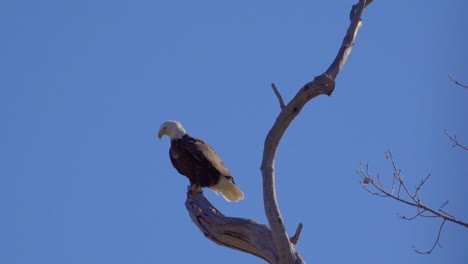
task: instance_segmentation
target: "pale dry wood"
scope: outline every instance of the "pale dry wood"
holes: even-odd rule
[[[354,5],[350,14],[351,22],[343,41],[335,59],[325,73],[319,76],[315,77],[313,81],[308,83],[303,86],[292,100],[283,108],[269,132],[266,138],[265,143],[261,168],[263,179],[263,185],[264,205],[269,224],[280,259],[280,263],[305,263],[296,251],[295,247],[290,241],[278,205],[276,195],[274,166],[276,153],[280,140],[291,123],[307,102],[319,95],[324,94],[331,95],[335,86],[335,79],[343,67],[352,49],[356,35],[361,25],[361,18],[362,12],[368,1],[360,0],[358,4]]]
[[[290,238],[290,240],[293,245],[297,245],[298,241],[300,237],[301,232],[303,227],[303,225],[304,224],[300,223],[299,224],[294,235]]]
[[[265,260],[270,263],[278,263],[278,257],[276,253],[276,249],[273,243],[271,231],[268,226],[258,223],[254,220],[225,216],[210,203],[204,196],[202,192],[193,195],[189,187],[185,204],[192,220],[207,238],[219,245],[225,246],[252,254]]]
[[[361,17],[363,9],[373,0],[361,0],[352,7],[350,14],[351,22],[335,59],[326,72],[314,78],[314,80],[304,85],[286,106],[276,89],[275,93],[279,99],[281,110],[266,138],[265,143],[261,168],[263,183],[263,191],[264,207],[269,226],[263,225],[251,220],[224,216],[200,193],[194,196],[188,191],[186,206],[193,221],[208,238],[218,244],[240,250],[257,256],[271,263],[306,263],[297,251],[295,245],[299,239],[301,227],[291,239],[288,236],[285,225],[278,206],[275,184],[275,156],[280,140],[293,120],[300,112],[306,103],[317,96],[322,94],[331,95],[335,86],[335,79],[343,67],[352,49],[356,35],[361,25]]]
[[[278,99],[280,106],[280,107],[282,110],[285,106],[283,99],[279,91],[274,83],[272,83],[271,86],[274,92]]]

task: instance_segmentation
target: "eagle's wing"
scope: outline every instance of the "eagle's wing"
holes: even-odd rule
[[[196,160],[197,160],[205,166],[210,167],[213,169],[217,170],[220,174],[229,178],[232,178],[228,170],[220,158],[216,153],[211,146],[199,139],[193,138],[193,140],[188,141],[186,144],[186,150],[190,152]]]
[[[192,138],[186,142],[186,150],[192,154],[194,159],[201,165],[205,168],[209,169],[211,173],[215,173],[219,174],[220,178],[216,178],[212,185],[208,185],[212,190],[219,193],[228,201],[232,201],[236,202],[244,198],[244,194],[236,185],[233,178],[230,174],[228,170],[220,158],[212,148],[207,144],[201,140],[194,138]]]

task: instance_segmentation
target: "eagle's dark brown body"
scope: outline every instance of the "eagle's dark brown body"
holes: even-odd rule
[[[180,138],[171,139],[171,145],[169,153],[172,164],[180,174],[186,176],[189,180],[191,185],[197,185],[201,187],[211,187],[219,183],[222,176],[234,183],[233,179],[229,172],[219,157],[210,146],[201,140],[192,137],[187,134]]]

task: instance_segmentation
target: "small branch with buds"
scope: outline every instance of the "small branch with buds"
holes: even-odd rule
[[[453,216],[449,214],[443,209],[448,203],[448,201],[444,202],[438,209],[433,209],[422,202],[421,195],[421,189],[430,177],[430,174],[423,179],[415,188],[414,192],[409,189],[404,179],[400,168],[398,168],[390,150],[385,153],[386,158],[390,160],[393,168],[393,173],[392,184],[390,190],[385,187],[382,183],[380,176],[377,174],[375,178],[370,174],[368,165],[364,166],[361,162],[358,174],[362,179],[361,185],[368,193],[381,197],[390,198],[402,203],[406,204],[416,209],[416,214],[410,217],[404,216],[400,216],[401,219],[408,220],[412,220],[418,217],[429,218],[439,218],[443,220],[440,225],[438,234],[431,249],[424,251],[418,250],[413,244],[413,249],[420,254],[431,254],[436,245],[440,245],[439,241],[443,227],[446,221],[448,221],[468,228],[468,223],[457,219]]]
[[[444,132],[449,139],[454,143],[452,146],[453,147],[459,147],[467,151],[468,151],[468,148],[459,142],[456,135],[453,135],[453,136],[446,130],[448,129],[444,129]]]

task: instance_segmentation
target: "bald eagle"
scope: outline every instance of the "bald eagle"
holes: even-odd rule
[[[244,194],[236,185],[232,176],[220,158],[210,146],[201,140],[188,135],[180,122],[171,120],[163,123],[160,128],[158,135],[159,140],[162,136],[167,135],[171,141],[171,146],[169,152],[170,159],[175,169],[181,174],[185,176],[190,180],[191,190],[196,190],[201,187],[208,187],[212,190],[222,195],[228,202],[236,202],[244,198]]]

